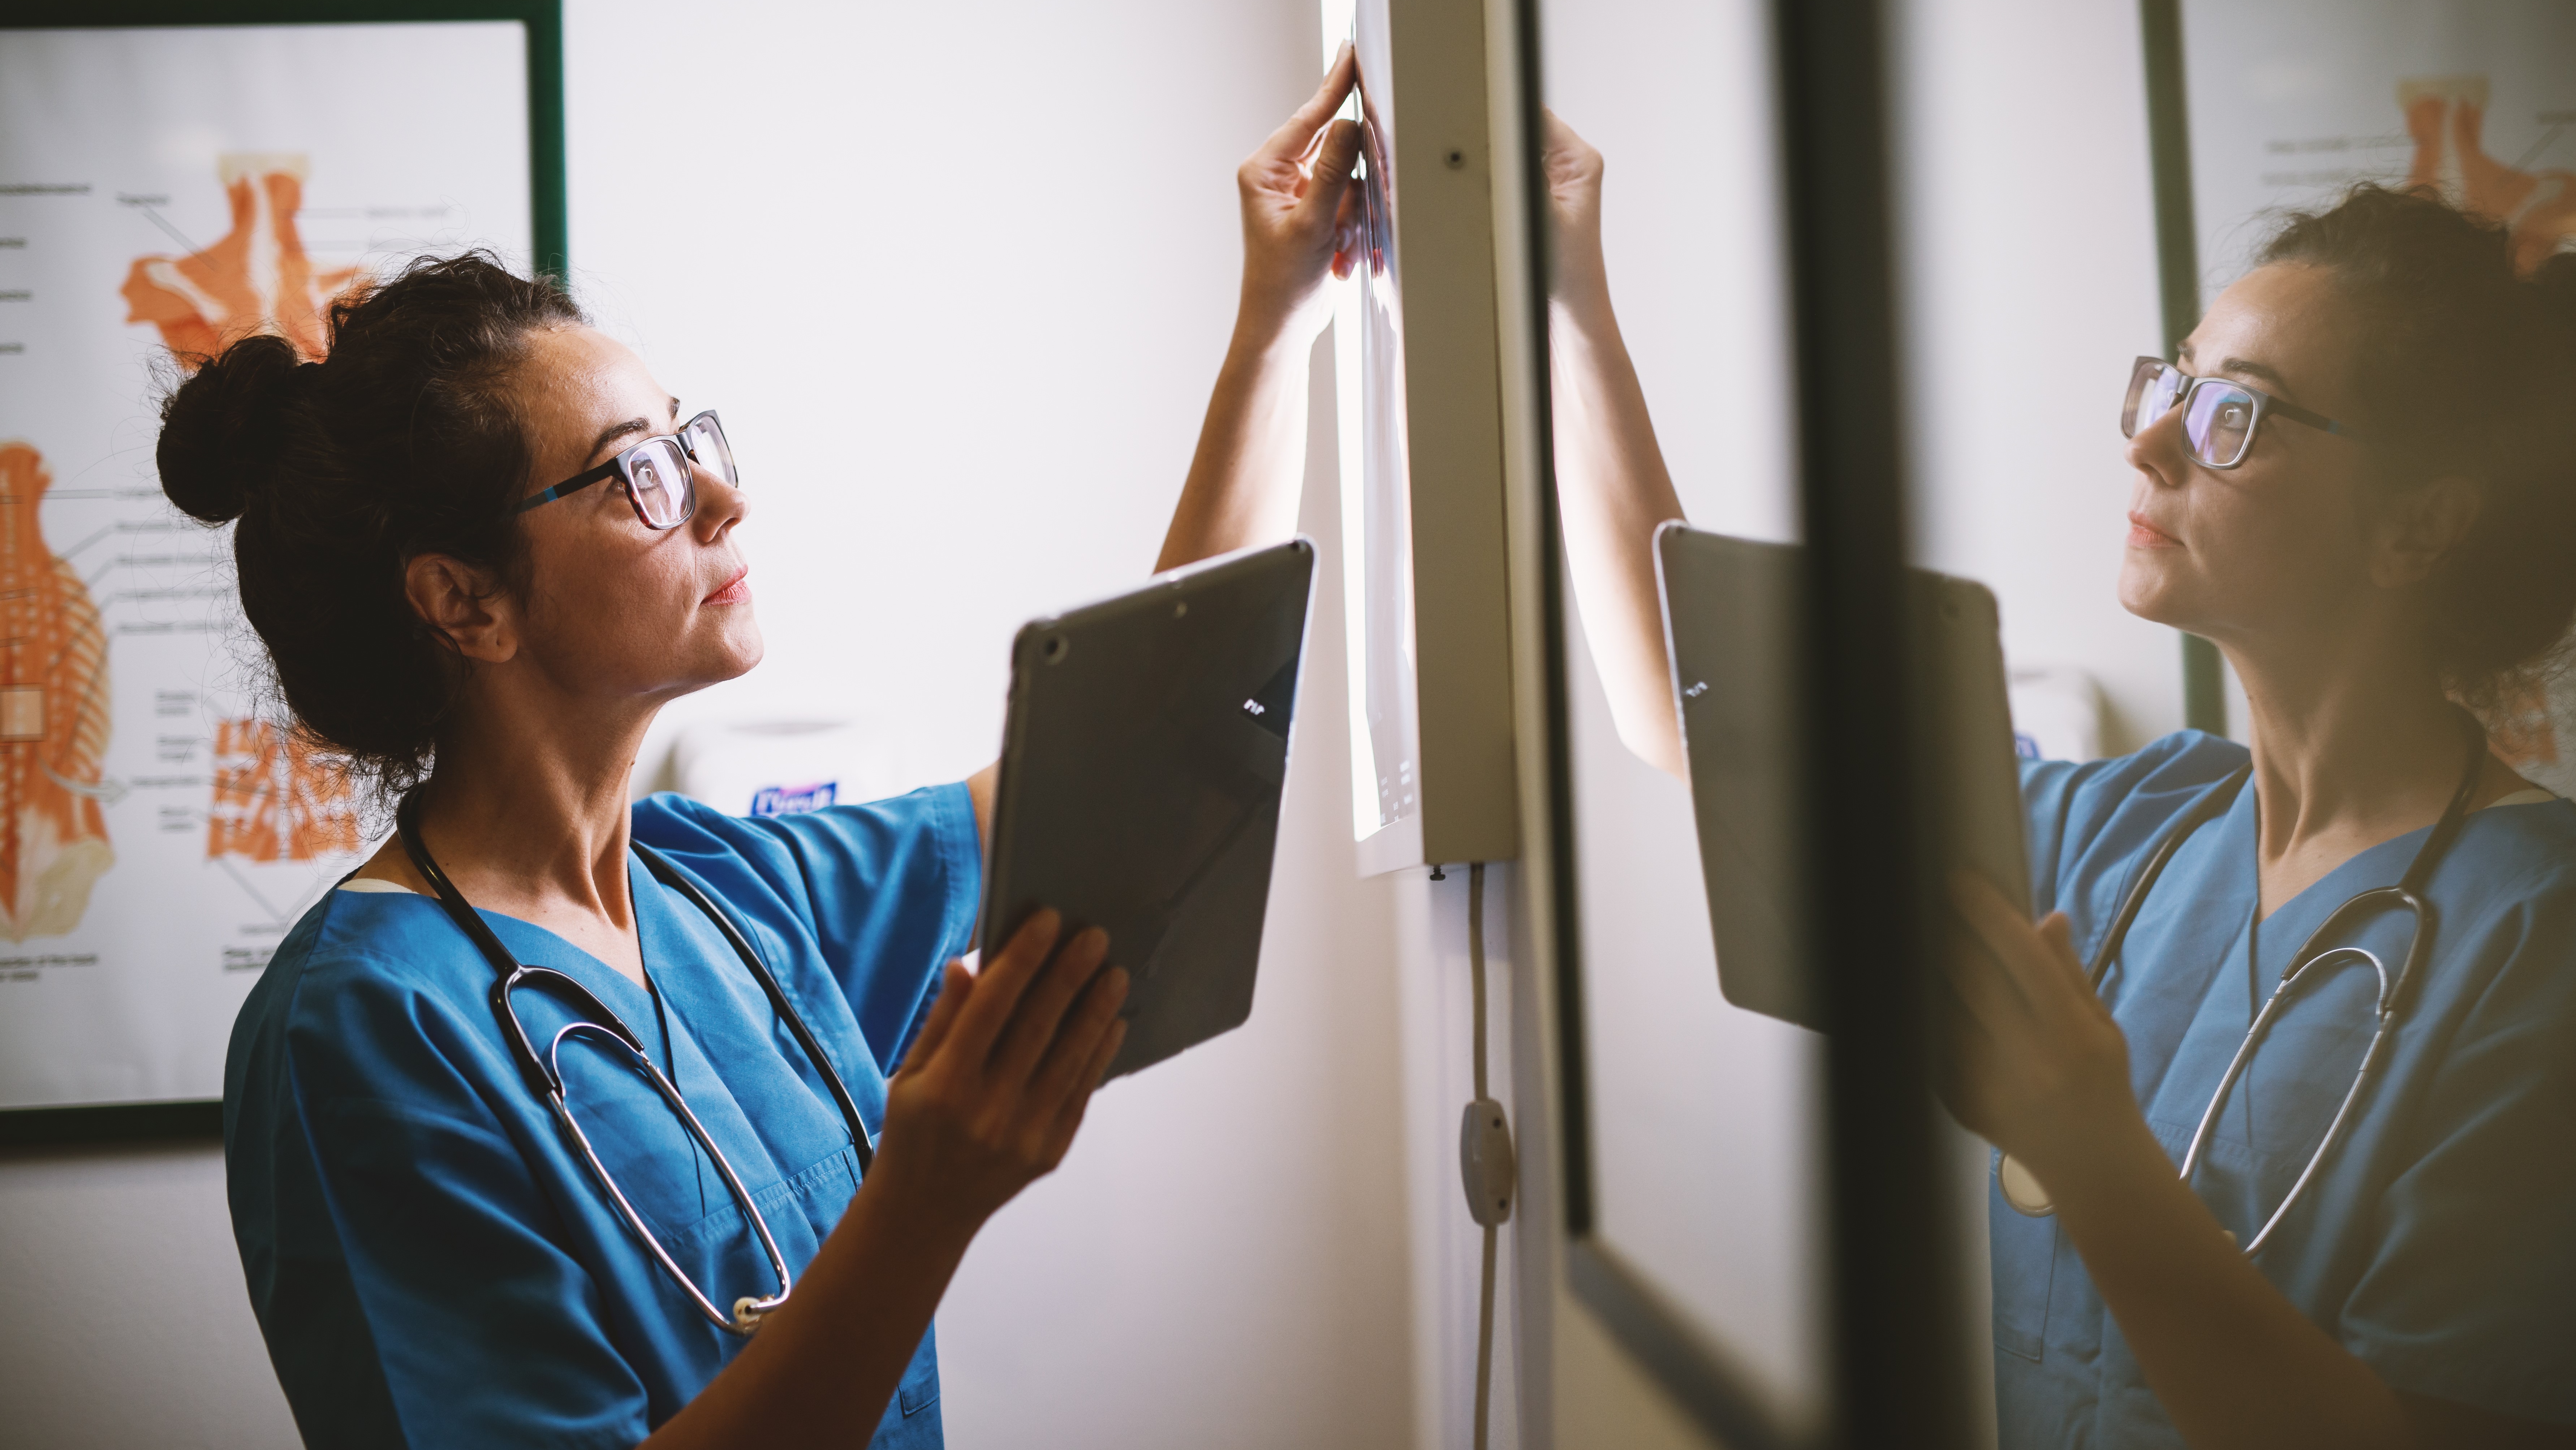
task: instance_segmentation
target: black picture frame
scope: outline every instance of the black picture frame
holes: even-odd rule
[[[528,75],[532,245],[536,270],[560,276],[568,269],[562,9],[560,0],[202,0],[15,0],[0,16],[0,30],[180,27],[417,22],[518,22],[525,28]],[[56,1146],[165,1139],[220,1139],[223,1107],[220,1098],[0,1109],[0,1146]]]
[[[2141,0],[2140,12],[2158,276],[2160,329],[2166,359],[2174,358],[2181,340],[2197,325],[2201,308],[2197,221],[2193,193],[2180,0]],[[2226,710],[2223,662],[2213,642],[2187,633],[2180,636],[2186,727],[2224,735]]]
[[[1561,1240],[1568,1286],[1630,1355],[1716,1440],[1742,1450],[1802,1450],[1827,1444],[1962,1447],[1971,1423],[1957,1340],[1959,1276],[1931,1097],[1923,995],[1933,919],[1907,735],[1903,616],[1907,489],[1899,387],[1886,20],[1874,0],[1773,0],[1771,9],[1790,290],[1800,518],[1810,566],[1801,602],[1802,713],[1811,747],[1799,788],[1812,829],[1809,878],[1881,909],[1857,912],[1820,898],[1805,904],[1827,1002],[1825,1203],[1831,1394],[1829,1424],[1818,1432],[1779,1422],[1743,1368],[1598,1232],[1570,752],[1566,620],[1546,367],[1535,369],[1547,774],[1549,940],[1540,942],[1555,1003]],[[1536,0],[1522,0],[1520,22],[1529,254],[1548,256]],[[1541,267],[1528,314],[1549,315]],[[1543,321],[1528,355],[1548,357]]]

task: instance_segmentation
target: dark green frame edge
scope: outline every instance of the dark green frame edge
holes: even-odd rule
[[[0,10],[0,29],[104,28],[461,21],[518,21],[527,36],[532,240],[537,270],[561,276],[568,268],[562,8],[559,0],[225,0],[221,3],[151,0],[13,0]],[[170,1139],[219,1139],[223,1128],[220,1099],[0,1109],[0,1146],[49,1146]]]
[[[518,21],[526,28],[527,44],[532,241],[537,270],[562,275],[568,266],[562,6],[559,0],[10,0],[0,11],[0,29],[158,27],[466,21]]]
[[[2181,0],[2140,0],[2161,320],[2165,355],[2170,358],[2197,323],[2201,309],[2197,232],[2190,159],[2188,102],[2182,39]],[[2222,663],[2214,644],[2200,636],[2181,636],[2185,726],[2218,735],[2225,733],[2226,717]]]
[[[176,1139],[198,1141],[221,1138],[223,1101],[207,1099],[0,1110],[0,1148],[66,1146]]]

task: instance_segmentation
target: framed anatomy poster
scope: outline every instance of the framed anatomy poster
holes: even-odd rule
[[[2407,0],[2144,0],[2144,15],[2167,345],[2191,330],[2203,305],[2239,276],[2285,211],[2328,206],[2355,182],[2426,187],[2507,227],[2517,264],[2527,270],[2576,243],[2576,8],[2557,0],[2455,0],[2435,6]],[[2563,795],[2576,793],[2576,677],[2565,672],[2494,711],[2488,722],[2495,745],[2524,776]],[[2223,678],[2216,651],[2198,642],[2186,657],[2190,723],[2212,729],[2224,727]]]
[[[423,254],[487,246],[518,267],[564,266],[559,4],[128,4],[104,3],[15,5],[0,31],[0,1137],[14,1140],[202,1132],[216,1128],[228,1029],[261,967],[300,915],[373,844],[349,783],[285,732],[232,586],[229,535],[185,519],[160,494],[154,460],[159,400],[188,371],[243,337],[270,332],[320,356],[332,299]]]

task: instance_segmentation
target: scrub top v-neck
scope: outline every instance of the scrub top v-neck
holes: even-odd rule
[[[281,944],[236,1022],[227,1066],[226,1151],[233,1220],[255,1311],[308,1445],[632,1446],[686,1404],[744,1343],[709,1323],[639,1245],[506,1052],[487,998],[494,970],[433,898],[400,892],[332,890]],[[872,1130],[882,1127],[886,1082],[925,1017],[943,962],[964,951],[976,908],[980,851],[968,793],[954,784],[879,803],[772,820],[738,820],[670,795],[634,807],[634,837],[664,853],[733,915],[814,1032]],[[792,1270],[801,1275],[861,1181],[846,1125],[821,1078],[714,923],[630,856],[630,881],[649,989],[537,926],[481,912],[519,961],[566,972],[631,1025],[744,1181]],[[576,1037],[562,1053],[571,1108],[618,1184],[694,1282],[719,1303],[775,1288],[766,1258],[711,1164],[648,1084]],[[916,1450],[941,1444],[935,1345],[926,1335],[871,1443],[882,1450]],[[513,1001],[539,1043],[572,1018],[542,993],[522,990]]]
[[[2542,1423],[2576,1424],[2576,1151],[2576,804],[2547,798],[2474,811],[2426,886],[2437,933],[2384,1067],[2347,1130],[2254,1264],[2287,1299],[2394,1388]],[[2420,829],[2364,851],[2256,922],[2255,792],[2247,790],[2178,849],[2100,987],[2127,1040],[2133,1090],[2157,1139],[2178,1163],[2259,1002],[2315,927],[2356,892],[2397,882],[2427,834]],[[2004,1450],[2178,1447],[2183,1443],[2056,1219],[2022,1217],[1990,1186],[1998,1415]],[[2036,910],[2067,912],[2079,957],[2091,960],[2131,879],[2172,822],[2247,759],[2243,746],[2187,731],[2115,760],[2024,767]],[[2225,1228],[2248,1241],[2304,1168],[2350,1082],[2375,1026],[2376,979],[2364,966],[2325,978],[2287,1010],[2228,1101],[2193,1186]],[[2365,920],[2340,939],[2398,961],[2410,926],[2403,911]]]

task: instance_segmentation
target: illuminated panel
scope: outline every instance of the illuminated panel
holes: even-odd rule
[[[1342,490],[1355,836],[1364,842],[1418,818],[1421,804],[1410,482],[1407,461],[1402,306],[1394,224],[1393,118],[1384,0],[1364,0],[1354,17],[1353,34],[1362,80],[1356,104],[1362,125],[1362,178],[1366,232],[1363,258],[1337,302],[1336,355],[1343,479],[1359,482]],[[1418,841],[1418,825],[1401,838]]]

